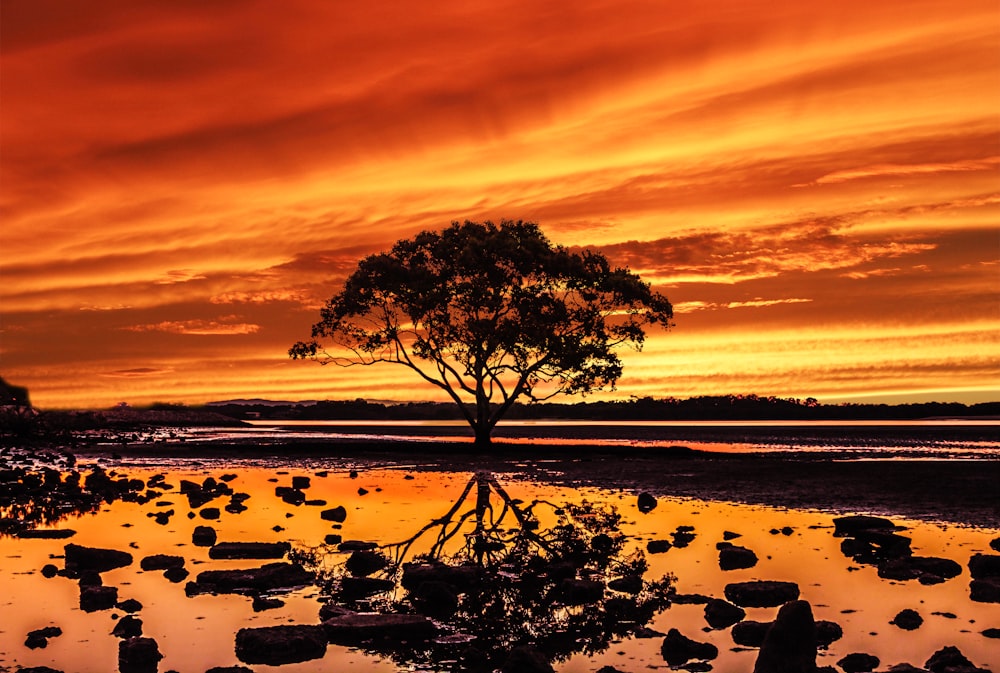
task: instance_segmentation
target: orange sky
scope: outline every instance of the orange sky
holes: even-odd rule
[[[651,281],[676,304],[676,329],[651,336],[642,354],[628,354],[617,397],[750,393],[841,400],[996,400],[1000,386],[1000,10],[995,0],[808,3],[744,0],[689,2],[577,0],[561,4],[463,1],[346,3],[317,0],[105,0],[9,0],[0,10],[0,376],[29,387],[35,404],[47,408],[256,397],[283,399],[432,399],[433,391],[400,367],[336,370],[286,359],[290,344],[307,336],[319,308],[361,257],[426,228],[441,228],[457,218],[536,220],[556,243],[595,246]]]

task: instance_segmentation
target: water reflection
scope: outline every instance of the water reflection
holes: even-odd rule
[[[491,671],[510,663],[511,657],[533,657],[542,661],[562,661],[576,653],[593,654],[607,650],[613,640],[648,633],[645,624],[669,605],[670,579],[643,581],[647,565],[642,551],[627,552],[627,539],[620,529],[621,516],[613,505],[586,501],[559,505],[538,497],[528,503],[511,497],[492,473],[473,474],[450,509],[405,539],[368,549],[355,549],[348,559],[323,572],[326,592],[334,602],[324,607],[324,616],[345,627],[355,623],[357,611],[393,616],[415,613],[436,619],[424,637],[398,638],[398,625],[390,619],[384,632],[372,629],[369,637],[358,637],[356,630],[329,628],[331,639],[392,658],[404,665],[417,664],[441,670]],[[297,555],[310,567],[321,568],[331,553],[312,550]],[[425,535],[430,547],[423,553],[410,556]],[[397,580],[405,592],[400,598],[392,592]],[[329,609],[336,604],[345,610]]]
[[[155,640],[163,657],[154,670],[201,673],[215,666],[238,666],[237,634],[262,627],[312,627],[318,657],[274,668],[254,662],[251,670],[392,672],[412,667],[442,671],[500,667],[517,646],[534,647],[562,673],[592,672],[607,664],[629,672],[665,666],[661,635],[672,631],[716,647],[715,671],[752,670],[758,651],[736,646],[734,627],[714,628],[706,610],[709,600],[727,598],[729,585],[760,580],[794,582],[819,621],[838,623],[844,635],[819,656],[829,666],[853,651],[878,655],[883,669],[903,661],[921,665],[944,645],[955,645],[978,666],[996,666],[995,641],[983,634],[1000,626],[998,603],[971,601],[972,583],[996,584],[988,559],[997,556],[989,544],[1000,532],[891,519],[892,530],[873,525],[835,536],[834,514],[659,497],[655,508],[639,507],[635,492],[555,487],[522,479],[498,481],[490,475],[375,469],[352,472],[333,463],[283,469],[220,461],[165,471],[79,467],[79,480],[61,468],[59,482],[39,469],[23,482],[34,488],[46,482],[66,498],[2,502],[7,523],[24,514],[17,536],[0,535],[0,614],[0,669],[41,665],[80,673],[117,671],[121,639],[141,622],[141,636]],[[350,625],[349,612],[430,621],[434,632],[411,642],[328,634],[320,619]],[[274,564],[298,567],[274,586],[252,586],[239,592],[186,592],[205,573],[257,570]],[[937,583],[880,577],[882,565],[900,558],[937,558],[959,566],[959,575]],[[131,562],[86,576],[66,574],[68,544],[129,553]],[[117,589],[112,608],[89,611],[80,608],[84,584]],[[720,567],[722,541],[755,553],[757,563]],[[744,622],[768,623],[776,619],[777,607],[744,607]],[[70,540],[25,534],[32,525],[44,532],[54,526],[75,532]],[[895,619],[908,608],[923,620],[911,631],[900,625],[917,623]],[[216,535],[210,542],[195,533],[209,527]],[[171,580],[178,568],[190,574],[184,581]],[[280,558],[250,558],[256,553],[278,554]],[[162,523],[154,515],[174,510]]]

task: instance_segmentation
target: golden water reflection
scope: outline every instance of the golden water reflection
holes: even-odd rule
[[[255,613],[249,597],[237,595],[185,595],[184,582],[171,583],[158,571],[140,572],[139,559],[154,554],[182,555],[192,580],[203,570],[253,567],[270,561],[211,560],[206,548],[191,544],[195,526],[213,525],[220,541],[290,542],[297,549],[327,551],[324,540],[329,533],[385,544],[403,541],[450,509],[469,482],[470,474],[373,468],[352,478],[347,469],[332,469],[323,477],[321,466],[285,471],[231,463],[216,467],[173,469],[165,475],[168,484],[236,473],[229,486],[250,495],[245,513],[221,512],[219,520],[206,520],[195,514],[177,488],[144,505],[117,501],[92,514],[70,517],[55,526],[78,531],[70,540],[0,538],[0,613],[0,669],[43,665],[79,673],[117,671],[118,639],[110,635],[120,610],[81,612],[77,583],[64,577],[44,578],[39,571],[47,562],[62,567],[61,555],[66,542],[132,552],[133,565],[103,573],[104,585],[118,587],[119,599],[135,598],[142,604],[143,635],[155,638],[164,657],[158,670],[201,673],[211,667],[240,665],[234,651],[235,632],[247,626],[318,623],[319,590],[312,586],[283,595],[284,606]],[[845,635],[820,656],[819,665],[830,665],[852,651],[878,655],[884,667],[905,661],[919,665],[944,645],[955,645],[978,666],[997,666],[996,642],[981,635],[983,629],[1000,627],[1000,605],[971,602],[967,562],[974,552],[991,553],[989,543],[1000,531],[946,526],[898,519],[916,555],[948,557],[963,566],[962,575],[933,586],[878,578],[876,568],[844,557],[832,527],[833,514],[694,500],[660,498],[657,507],[644,515],[636,506],[636,493],[597,489],[573,489],[536,483],[526,476],[501,480],[509,497],[527,502],[538,499],[560,504],[586,502],[617,507],[630,551],[645,550],[649,540],[665,539],[680,526],[693,526],[695,538],[685,547],[675,546],[664,553],[646,554],[648,581],[672,574],[677,593],[721,597],[727,583],[757,579],[796,581],[817,618],[841,624]],[[757,650],[737,649],[728,630],[708,630],[702,604],[675,604],[655,616],[649,627],[664,633],[674,627],[693,639],[715,643],[721,654],[711,663],[720,671],[752,670]],[[565,673],[590,672],[606,664],[633,671],[666,666],[659,649],[662,638],[626,638],[595,655],[575,655],[555,667]],[[254,671],[397,671],[396,662],[332,644],[323,659],[277,667],[254,665]],[[716,546],[727,530],[742,535],[733,542],[754,550],[760,561],[750,569],[720,571]],[[290,505],[275,495],[275,486],[289,485],[295,475],[311,477],[306,497],[326,505]],[[43,649],[28,649],[23,642],[30,631],[54,624],[64,631]],[[925,620],[918,630],[906,632],[888,623],[903,608],[915,608]],[[348,514],[341,528],[320,517],[321,510],[343,504]],[[777,608],[748,608],[747,619],[770,621]],[[434,539],[419,538],[409,553],[426,553]],[[166,525],[159,525],[149,513],[174,509]],[[156,471],[137,469],[128,473],[146,481]],[[329,563],[346,560],[347,553],[330,552]],[[209,504],[222,508],[225,498]]]

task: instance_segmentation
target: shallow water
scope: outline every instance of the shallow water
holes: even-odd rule
[[[139,599],[144,635],[155,638],[163,655],[159,671],[201,672],[211,667],[239,665],[234,649],[235,632],[246,626],[318,623],[320,590],[314,586],[284,594],[281,608],[254,613],[249,597],[237,595],[185,596],[184,583],[170,583],[159,571],[140,572],[139,559],[152,554],[182,555],[192,578],[206,569],[255,567],[271,561],[210,560],[207,548],[191,544],[195,525],[213,525],[221,541],[289,541],[297,551],[323,552],[323,566],[334,569],[349,557],[322,544],[329,532],[386,545],[404,540],[450,510],[470,480],[469,474],[398,469],[368,469],[351,479],[349,465],[318,460],[283,470],[239,461],[211,461],[199,466],[177,460],[165,475],[169,484],[235,472],[232,489],[250,494],[244,513],[223,512],[217,522],[189,516],[188,502],[176,489],[145,505],[119,501],[102,506],[97,513],[66,518],[55,526],[78,531],[70,540],[0,538],[0,614],[0,670],[42,665],[80,673],[116,671],[118,639],[110,634],[120,610],[81,612],[77,583],[65,577],[43,578],[39,571],[46,562],[62,567],[61,555],[66,542],[132,552],[133,565],[103,573],[104,584],[118,587],[119,599]],[[524,473],[501,481],[510,498],[528,503],[540,499],[560,506],[587,501],[597,508],[614,507],[622,517],[618,529],[626,536],[625,554],[645,549],[650,539],[665,539],[680,526],[693,526],[695,536],[689,545],[646,556],[648,581],[670,575],[677,593],[722,597],[727,583],[757,579],[794,581],[818,618],[839,623],[845,635],[820,656],[820,665],[831,665],[851,651],[878,655],[884,668],[905,661],[919,665],[944,645],[955,645],[977,665],[1000,669],[997,641],[980,635],[985,628],[1000,628],[1000,605],[970,601],[968,559],[975,553],[993,553],[988,544],[1000,531],[894,519],[918,556],[948,557],[962,566],[962,574],[937,585],[880,579],[874,566],[859,564],[841,552],[842,539],[833,536],[832,514],[685,499],[660,498],[657,507],[644,515],[637,509],[635,493],[603,489],[575,489],[540,484]],[[674,627],[695,640],[715,643],[720,655],[712,662],[716,671],[752,671],[757,650],[736,647],[728,629],[709,631],[700,605],[675,603],[655,616],[646,626],[663,633]],[[590,672],[608,664],[627,671],[668,668],[660,652],[662,637],[626,638],[612,642],[606,650],[555,662],[558,672]],[[332,644],[322,659],[277,667],[253,665],[255,671],[413,671],[408,663]],[[732,542],[753,550],[760,559],[754,568],[720,571],[716,546],[726,530],[742,534]],[[275,486],[289,485],[294,474],[312,478],[305,497],[328,504],[292,506],[276,496]],[[51,625],[60,626],[64,635],[50,639],[46,648],[31,650],[23,645],[28,631]],[[926,621],[910,633],[888,623],[903,608],[915,608]],[[321,510],[342,504],[348,512],[341,529],[320,518]],[[747,608],[747,619],[772,620],[778,608]],[[409,557],[428,550],[435,537],[425,534],[412,547]],[[174,508],[175,513],[166,525],[158,525],[148,514]],[[145,480],[158,470],[139,467],[120,471]],[[469,518],[450,544],[459,546],[473,523]],[[539,515],[543,528],[554,523],[553,513]],[[407,593],[398,587],[394,596],[402,601]],[[419,670],[451,670],[443,665]],[[222,507],[225,497],[207,505]]]

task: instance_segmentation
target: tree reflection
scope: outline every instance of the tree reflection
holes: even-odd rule
[[[432,664],[439,670],[491,671],[501,666],[512,649],[529,645],[550,661],[561,661],[576,653],[592,654],[607,649],[613,640],[639,634],[657,612],[669,606],[672,577],[648,583],[641,578],[648,566],[641,551],[626,552],[627,539],[619,530],[621,516],[613,506],[583,502],[559,505],[540,499],[526,503],[511,497],[491,472],[473,474],[452,507],[408,538],[364,553],[384,555],[389,565],[371,574],[371,580],[393,580],[391,591],[358,598],[350,561],[322,568],[332,557],[330,548],[297,552],[301,560],[319,571],[332,604],[353,610],[383,613],[416,613],[432,616],[441,629],[436,639],[410,643],[391,638],[360,643],[360,648],[412,665]]]

